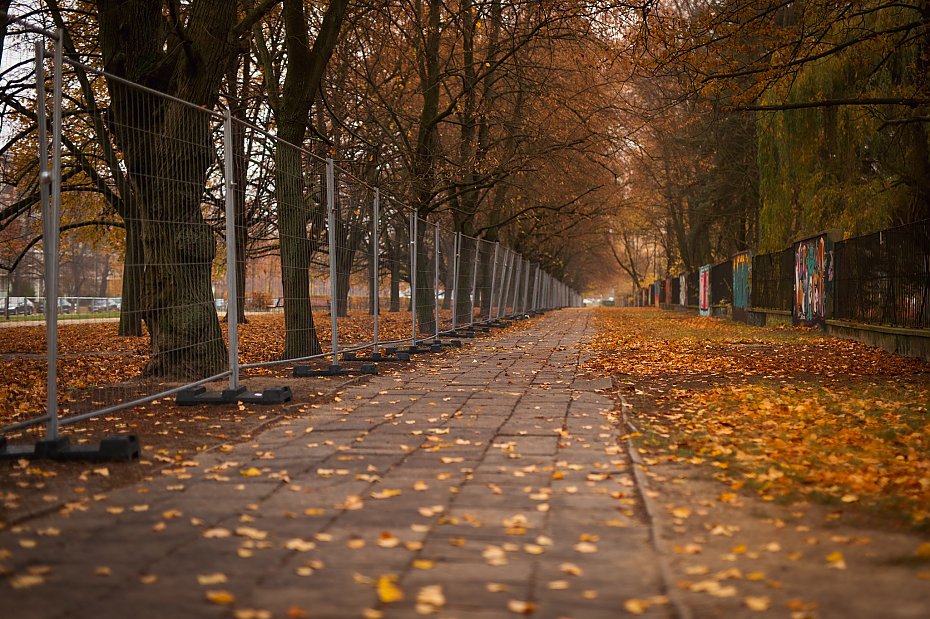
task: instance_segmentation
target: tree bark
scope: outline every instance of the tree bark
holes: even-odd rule
[[[296,358],[318,354],[322,351],[315,328],[310,304],[309,271],[311,249],[306,226],[322,206],[305,200],[300,151],[278,141],[275,154],[276,172],[276,189],[282,265],[281,274],[285,300],[285,343],[284,358]],[[311,50],[308,38],[308,23],[302,0],[283,0],[288,67],[278,104],[273,107],[280,140],[292,145],[301,146],[306,134],[310,108],[318,90],[324,70],[335,47],[347,6],[347,0],[333,0],[327,8],[319,33]]]
[[[123,283],[129,290],[141,283],[143,305],[142,314],[151,336],[151,357],[143,373],[182,381],[215,375],[226,368],[226,350],[214,304],[211,285],[212,262],[216,251],[214,239],[201,210],[207,173],[214,159],[211,115],[198,106],[209,109],[215,105],[225,70],[237,51],[230,37],[236,18],[236,5],[225,0],[198,0],[188,4],[186,20],[177,15],[163,16],[160,0],[98,0],[99,40],[105,68],[111,74],[134,81],[194,104],[186,105],[134,89],[109,78],[111,124],[123,155],[127,173],[137,192],[139,221],[127,221],[127,253],[139,250],[129,239],[131,227],[137,224],[142,253],[141,282],[130,272]],[[131,330],[134,326],[129,319],[125,326]]]

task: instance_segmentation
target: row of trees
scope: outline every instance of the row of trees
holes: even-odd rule
[[[309,299],[309,270],[323,242],[322,172],[313,157],[332,156],[357,177],[420,215],[467,235],[505,243],[579,289],[604,287],[622,270],[637,289],[653,274],[689,270],[747,248],[774,249],[797,235],[837,226],[850,234],[928,216],[928,35],[930,0],[835,2],[827,0],[678,0],[523,2],[508,0],[334,0],[324,3],[301,0],[0,0],[0,9],[64,33],[65,54],[72,62],[66,77],[66,154],[63,240],[87,234],[124,254],[122,333],[139,335],[147,325],[154,351],[148,373],[197,377],[223,368],[222,340],[210,295],[211,271],[224,218],[219,200],[219,120],[211,111],[228,108],[237,122],[225,145],[234,156],[239,291],[245,291],[247,256],[279,255],[285,298]],[[5,239],[0,267],[11,270],[39,239],[36,122],[24,43],[32,39],[16,24],[4,24],[0,167],[4,183],[0,230]],[[285,305],[286,357],[298,357],[320,351],[308,303]],[[384,209],[385,268],[396,283],[404,277],[402,255],[409,243],[404,209]],[[366,241],[364,209],[342,208],[337,231],[345,281]],[[195,105],[190,106],[124,86],[122,78]],[[417,294],[429,294],[430,278],[420,272]],[[278,137],[272,140],[249,124],[266,128]],[[104,68],[103,77],[75,63]]]
[[[616,262],[628,273],[636,288],[652,278],[696,269],[699,265],[722,260],[743,249],[778,250],[797,237],[834,228],[849,236],[930,217],[928,111],[930,100],[927,65],[930,56],[930,1],[865,0],[858,2],[760,0],[680,0],[654,3],[635,35],[634,67],[624,89],[624,107],[638,120],[625,153],[629,166],[612,242]]]
[[[619,12],[597,2],[542,3],[415,0],[376,2],[266,0],[261,2],[142,0],[4,2],[6,11],[62,33],[69,66],[65,76],[65,163],[63,173],[63,239],[101,229],[124,254],[121,333],[139,336],[147,326],[154,352],[146,373],[162,376],[204,376],[222,370],[225,357],[210,286],[218,234],[224,224],[216,187],[218,118],[206,112],[228,106],[234,118],[269,128],[279,139],[264,144],[265,184],[273,187],[273,207],[263,198],[253,163],[261,137],[240,121],[226,147],[234,152],[238,211],[236,215],[238,254],[278,252],[286,299],[309,299],[309,268],[319,247],[321,225],[320,174],[308,170],[308,153],[354,162],[352,171],[418,213],[465,234],[508,244],[555,274],[583,285],[585,255],[591,252],[617,175],[612,136],[617,110],[609,103],[615,82],[611,70]],[[0,230],[23,230],[13,222],[39,222],[36,123],[26,52],[20,49],[20,71],[8,70],[3,95],[7,143],[3,150],[5,181],[17,194],[1,206]],[[320,351],[308,303],[285,304],[286,358]],[[340,219],[340,246],[350,263],[362,222]],[[384,220],[398,246],[405,242],[406,217],[397,208]],[[7,50],[31,38],[14,22],[2,32]],[[7,266],[40,237],[34,225],[32,238],[11,249]],[[194,105],[125,86],[124,79]],[[245,263],[237,265],[241,292],[246,275]],[[430,285],[424,271],[418,279],[422,287]],[[102,77],[81,63],[106,70]]]

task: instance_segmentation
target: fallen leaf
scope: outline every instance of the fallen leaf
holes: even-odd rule
[[[516,614],[532,614],[535,610],[535,606],[532,602],[517,600],[509,600],[507,606],[509,611]]]
[[[227,578],[225,574],[221,573],[210,573],[210,574],[197,575],[198,584],[205,586],[224,584],[227,582]]]
[[[416,610],[418,614],[424,615],[436,613],[439,610],[446,604],[446,599],[443,593],[441,585],[430,585],[421,588],[417,594],[416,605]]]
[[[826,556],[826,560],[830,568],[834,569],[843,570],[848,569],[842,552],[838,551],[834,551]]]
[[[748,596],[743,599],[746,606],[753,611],[762,612],[768,610],[771,605],[771,599],[767,596]]]
[[[381,602],[387,604],[404,600],[404,593],[395,585],[397,578],[395,575],[383,575],[378,578],[376,587],[378,596]]]
[[[221,605],[232,605],[235,601],[235,597],[231,592],[223,590],[212,590],[205,593],[207,600],[214,604]]]

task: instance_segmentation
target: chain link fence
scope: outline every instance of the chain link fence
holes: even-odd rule
[[[39,151],[22,153],[32,167],[18,175],[26,179],[5,193],[4,212],[19,208],[26,213],[5,228],[4,260],[9,264],[2,316],[38,319],[36,324],[3,328],[0,338],[7,376],[27,362],[30,375],[46,377],[42,398],[46,409],[36,414],[39,399],[3,408],[1,435],[14,439],[44,423],[47,441],[60,441],[59,427],[176,394],[179,404],[246,401],[279,402],[291,397],[286,386],[253,393],[242,384],[260,374],[309,376],[377,371],[368,361],[401,361],[403,344],[412,352],[427,351],[516,315],[581,303],[579,295],[501,244],[467,236],[420,217],[402,202],[382,196],[374,181],[377,165],[334,161],[323,152],[290,144],[228,110],[214,111],[145,88],[63,56],[57,38],[50,59],[40,43],[35,60],[22,67],[21,113]],[[222,381],[220,392],[208,391],[205,385]],[[88,320],[58,321],[73,314]],[[0,439],[0,454],[8,454],[5,439]],[[29,338],[11,336],[29,328]]]

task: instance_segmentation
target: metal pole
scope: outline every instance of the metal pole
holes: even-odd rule
[[[512,262],[512,252],[508,249],[504,248],[504,252],[500,288],[498,296],[498,305],[496,318],[500,319],[503,315],[505,311],[506,299],[506,293],[510,275]]]
[[[380,213],[379,209],[380,195],[380,189],[375,187],[375,192],[373,204],[372,233],[372,242],[373,278],[372,282],[373,290],[373,356],[377,357],[379,352],[379,297],[380,293],[379,282],[379,245],[380,241],[379,237]]]
[[[237,278],[236,236],[235,221],[235,197],[236,185],[234,179],[234,163],[232,151],[233,140],[231,111],[228,107],[225,112],[224,125],[224,142],[225,203],[226,233],[227,282],[227,298],[228,349],[230,374],[229,381],[229,390],[237,390],[240,386],[240,382],[238,358],[238,301]]]
[[[417,258],[416,254],[417,244],[416,236],[417,234],[417,215],[414,213],[410,215],[410,272],[412,331],[412,346],[417,347],[417,323],[416,310]]]
[[[334,162],[332,158],[326,158],[326,180],[328,232],[330,279],[330,304],[333,366],[339,365],[338,342],[337,301],[336,288],[336,249],[335,226],[335,195]]]
[[[532,304],[534,313],[539,309],[538,304],[539,297],[538,295],[540,279],[540,267],[537,265],[536,272],[534,279],[533,290],[533,302]]]
[[[454,332],[457,328],[457,308],[459,293],[458,278],[459,278],[461,243],[461,233],[457,232],[454,241],[453,285],[452,296],[452,329]]]
[[[475,239],[473,259],[473,275],[471,285],[469,316],[469,325],[471,328],[474,324],[474,308],[476,299],[477,283],[477,278],[480,254],[480,239]]]
[[[434,226],[434,232],[433,236],[434,244],[434,283],[434,292],[433,296],[434,306],[434,342],[439,342],[439,293],[438,289],[439,285],[439,272],[440,264],[439,260],[440,256],[439,245],[439,226],[437,222]]]
[[[510,254],[510,264],[508,272],[507,281],[502,311],[506,316],[510,316],[512,314],[507,314],[508,300],[512,300],[513,285],[517,272],[518,265],[517,261],[518,257],[515,252],[511,251]]]
[[[532,267],[532,263],[526,262],[526,271],[524,276],[523,293],[521,300],[521,313],[525,314],[528,313],[529,297],[529,292],[530,272]]]
[[[50,188],[53,174],[49,171],[45,77],[44,67],[45,57],[44,42],[40,41],[35,44],[36,60],[36,112],[37,116],[40,195],[43,218],[45,297],[45,303],[47,354],[47,439],[52,440],[57,439],[58,429],[57,385],[57,313],[58,309],[56,264],[57,252],[53,243],[55,229],[57,229],[50,197]],[[56,73],[60,72],[61,67],[56,62],[55,69]]]
[[[489,309],[487,319],[489,323],[492,319],[494,308],[494,290],[496,286],[497,268],[497,264],[499,247],[499,243],[495,243],[494,250],[491,286],[489,289]]]
[[[518,314],[518,308],[520,281],[520,277],[522,276],[523,260],[519,255],[515,257],[516,266],[512,280],[511,290],[512,294],[511,313],[512,317]]]

